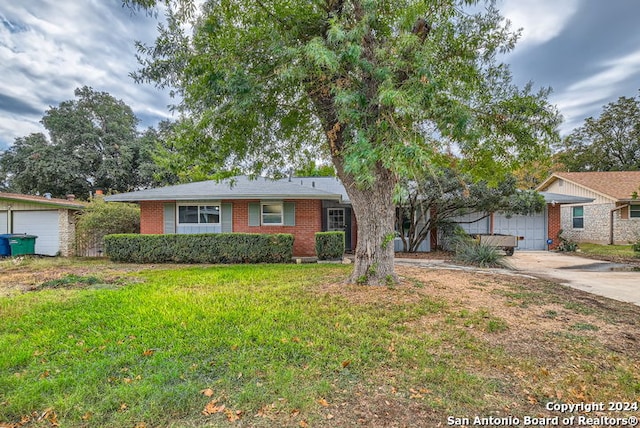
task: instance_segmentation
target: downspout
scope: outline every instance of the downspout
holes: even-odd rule
[[[614,243],[614,212],[618,211],[622,209],[630,206],[629,204],[625,204],[610,210],[610,230],[609,245],[613,245]]]

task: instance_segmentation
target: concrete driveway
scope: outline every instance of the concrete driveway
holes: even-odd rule
[[[621,301],[628,302],[640,305],[640,271],[633,271],[631,266],[627,265],[596,260],[577,256],[545,251],[516,251],[513,257],[508,257],[508,261],[518,271],[534,276],[544,278],[592,293]]]

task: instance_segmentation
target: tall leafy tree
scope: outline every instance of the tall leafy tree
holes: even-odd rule
[[[562,169],[572,171],[611,171],[640,170],[640,97],[620,97],[616,102],[612,102],[603,107],[602,113],[598,118],[588,117],[582,126],[576,129],[563,140],[557,159]]]
[[[138,120],[129,106],[105,92],[98,92],[86,86],[75,90],[76,99],[65,101],[45,112],[42,122],[49,136],[40,133],[18,138],[14,143],[0,158],[0,172],[6,179],[7,187],[13,191],[25,193],[50,193],[61,198],[70,192],[80,197],[86,197],[96,188],[117,191],[126,191],[155,184],[152,177],[153,168],[148,166],[152,159],[155,142],[154,138],[140,139],[136,128]]]
[[[399,178],[431,162],[435,154],[448,150],[464,157],[462,167],[498,182],[501,173],[548,150],[548,145],[555,137],[558,114],[547,102],[548,90],[533,92],[531,84],[521,89],[512,84],[509,68],[496,60],[496,55],[511,50],[517,38],[495,8],[494,0],[482,3],[472,0],[207,0],[198,11],[190,0],[163,0],[168,17],[153,46],[139,45],[142,67],[135,75],[138,79],[173,88],[182,98],[179,107],[192,123],[192,134],[183,149],[215,164],[240,167],[257,173],[274,170],[296,161],[297,153],[314,148],[331,161],[347,190],[358,222],[358,242],[352,281],[378,284],[396,280],[393,265],[394,210],[393,193]],[[158,0],[124,0],[128,4],[150,9],[157,5]]]

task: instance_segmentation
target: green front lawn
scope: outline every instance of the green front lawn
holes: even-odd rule
[[[372,288],[338,285],[352,269],[341,265],[276,265],[149,268],[138,273],[126,268],[113,280],[118,265],[94,263],[87,269],[45,280],[42,276],[53,268],[44,263],[28,269],[41,270],[41,282],[30,291],[0,298],[0,426],[31,427],[90,427],[227,426],[232,423],[248,426],[385,426],[419,421],[422,426],[435,426],[449,416],[490,415],[500,411],[518,415],[544,411],[544,402],[561,394],[570,399],[639,399],[640,389],[636,354],[615,353],[594,339],[595,335],[613,337],[608,328],[624,321],[623,334],[637,334],[638,312],[628,312],[623,316],[603,312],[602,305],[591,307],[568,296],[558,297],[547,283],[500,280],[460,273],[440,281],[441,272],[425,280],[426,271],[409,272],[400,286]],[[463,281],[468,292],[487,297],[483,307],[476,307],[479,297],[465,303],[464,294],[445,290]],[[523,334],[536,321],[560,326],[557,335],[546,331]],[[24,272],[7,268],[0,285],[16,275],[16,282]]]

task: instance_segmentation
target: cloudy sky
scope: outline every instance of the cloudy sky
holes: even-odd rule
[[[105,91],[129,104],[146,128],[171,115],[167,107],[171,102],[167,94],[151,86],[135,84],[128,74],[137,68],[134,41],[153,42],[156,31],[156,21],[142,13],[133,14],[130,10],[121,6],[121,0],[22,0],[0,2],[0,150],[7,147],[18,137],[41,131],[40,119],[49,107],[74,98],[73,89],[86,85],[100,91]],[[504,15],[512,21],[515,28],[523,28],[523,36],[516,49],[504,59],[511,65],[515,80],[520,85],[532,80],[536,87],[553,87],[551,101],[557,105],[566,120],[560,129],[564,135],[581,124],[586,117],[599,115],[602,106],[622,96],[635,97],[640,87],[640,0],[497,0]]]

